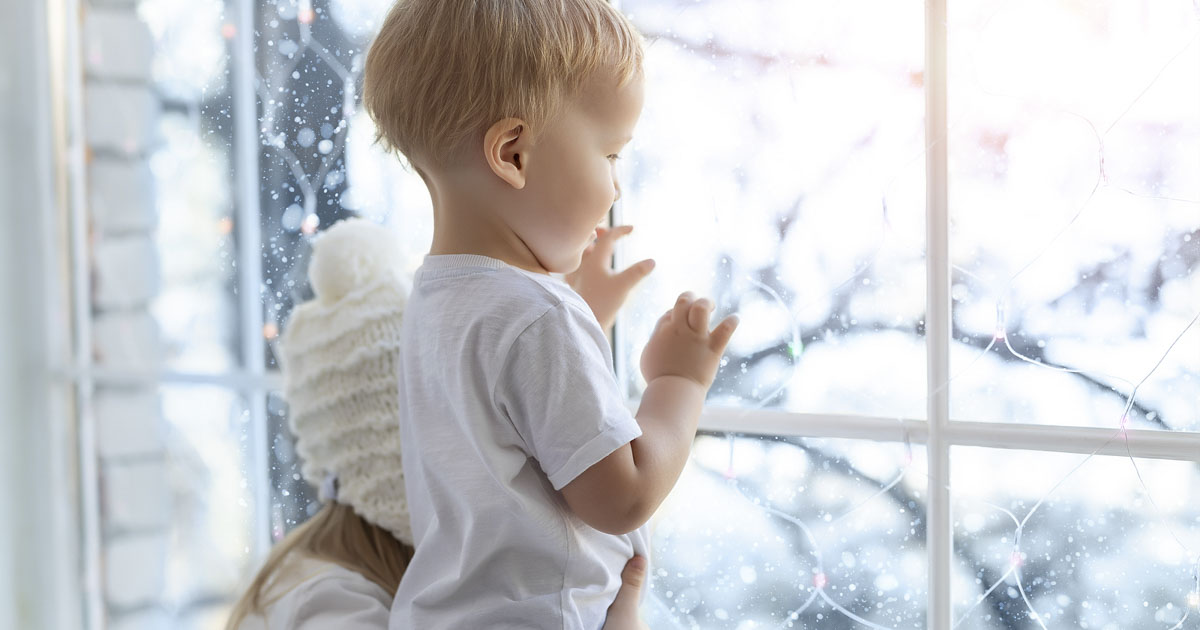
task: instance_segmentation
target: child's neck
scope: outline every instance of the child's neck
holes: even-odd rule
[[[448,176],[430,176],[426,180],[433,204],[434,218],[434,230],[430,255],[467,254],[487,256],[528,271],[544,274],[548,273],[533,253],[503,221],[503,207],[493,201],[502,196],[502,191],[488,190],[495,185],[476,177],[458,173]]]

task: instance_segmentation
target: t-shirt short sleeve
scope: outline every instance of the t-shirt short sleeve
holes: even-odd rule
[[[510,420],[526,446],[529,455],[535,458],[556,491],[560,490],[583,472],[623,445],[640,436],[642,431],[620,394],[605,351],[608,342],[592,315],[567,302],[560,302],[528,326],[513,342],[497,380],[495,402]]]

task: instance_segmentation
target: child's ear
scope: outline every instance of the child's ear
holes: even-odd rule
[[[485,158],[492,171],[515,189],[522,189],[525,184],[526,174],[524,154],[529,145],[529,126],[520,118],[507,118],[494,123],[485,134],[484,147]]]

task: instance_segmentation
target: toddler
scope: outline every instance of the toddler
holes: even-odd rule
[[[619,193],[614,161],[633,133],[643,103],[642,40],[631,24],[604,0],[400,0],[391,8],[365,60],[364,103],[384,147],[401,153],[425,182],[433,202],[434,230],[431,248],[414,278],[398,354],[400,434],[416,550],[393,603],[390,629],[465,630],[514,628],[597,630],[619,587],[618,571],[632,555],[648,553],[644,525],[672,487],[686,462],[703,401],[737,321],[731,316],[709,331],[712,302],[686,293],[660,318],[640,360],[647,387],[636,415],[629,412],[613,375],[611,351],[598,320],[611,321],[553,274],[574,270]]]
[[[414,550],[404,490],[396,409],[398,380],[395,367],[403,311],[408,288],[398,269],[394,234],[361,218],[337,223],[315,239],[308,273],[316,298],[294,309],[279,346],[290,422],[306,481],[320,488],[321,510],[275,545],[263,567],[238,602],[226,626],[227,630],[385,630],[394,594]],[[644,562],[631,561],[624,572],[622,589],[609,612],[605,630],[633,630],[638,624],[636,605],[645,570]]]

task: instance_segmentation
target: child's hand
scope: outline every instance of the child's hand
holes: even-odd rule
[[[710,299],[704,298],[696,299],[690,291],[680,295],[674,308],[667,311],[659,320],[651,337],[642,352],[641,369],[647,384],[660,376],[672,375],[691,379],[707,389],[712,384],[722,354],[738,323],[737,315],[726,316],[710,333],[708,325],[710,316],[714,306]]]
[[[642,556],[634,556],[627,563],[621,575],[622,579],[622,584],[613,603],[608,610],[605,624],[602,630],[648,630],[648,626],[640,620],[638,613],[638,606],[645,578],[646,562]]]
[[[619,273],[612,272],[610,265],[614,242],[632,231],[632,226],[625,225],[613,228],[597,227],[597,239],[585,249],[578,269],[563,276],[567,283],[584,298],[593,311],[603,330],[608,331],[613,324],[617,312],[623,304],[632,288],[653,270],[655,262],[651,259],[642,260]]]

